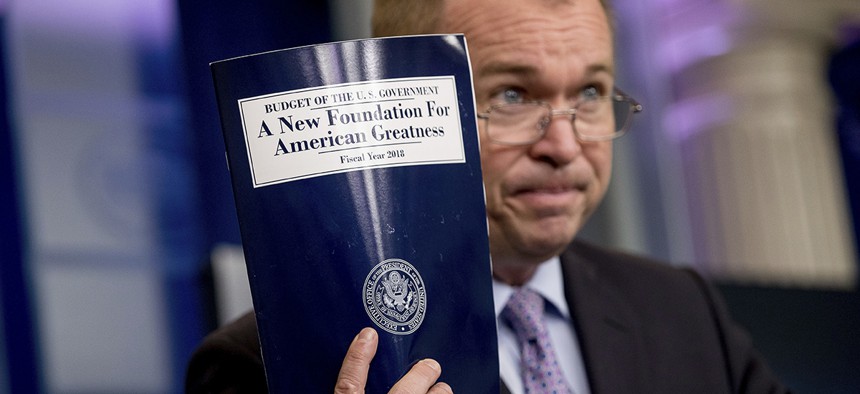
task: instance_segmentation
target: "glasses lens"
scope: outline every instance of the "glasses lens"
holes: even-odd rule
[[[585,140],[592,140],[596,141],[614,138],[616,132],[618,117],[618,110],[615,105],[615,101],[609,97],[602,97],[597,99],[581,102],[576,108],[575,125],[578,135]],[[612,124],[614,118],[616,124]]]
[[[613,101],[615,125],[615,132],[620,134],[626,132],[633,114],[633,104],[628,98],[617,98],[611,101]]]
[[[542,129],[548,120],[550,109],[538,103],[515,103],[496,106],[490,109],[487,126],[487,133],[493,141],[506,144],[527,144],[535,141],[541,137]]]
[[[619,93],[609,97],[601,97],[579,103],[574,109],[576,111],[565,110],[553,111],[549,105],[543,102],[534,102],[503,104],[491,107],[485,115],[488,136],[493,142],[514,145],[521,145],[534,143],[542,137],[553,116],[573,117],[575,131],[580,141],[605,141],[619,137],[627,131],[634,113],[640,111],[641,107],[624,94]]]

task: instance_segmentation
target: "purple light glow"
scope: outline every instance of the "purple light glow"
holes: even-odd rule
[[[115,41],[126,41],[131,39],[161,42],[171,39],[175,33],[175,3],[170,0],[117,1],[113,0],[82,0],[71,2],[64,0],[43,0],[38,2],[30,1],[21,1],[9,3],[9,12],[17,22],[30,29],[45,32],[48,37],[64,34],[76,37],[80,40]],[[4,0],[0,0],[0,9],[6,8]]]
[[[734,110],[731,98],[721,94],[712,94],[714,95],[701,96],[676,102],[666,110],[663,120],[663,129],[669,139],[678,142],[682,142],[698,134],[707,130],[711,127],[727,121],[732,118]]]
[[[723,26],[712,24],[669,37],[661,43],[658,49],[664,70],[672,73],[676,73],[688,67],[705,59],[725,54],[732,48],[732,40],[729,34]]]

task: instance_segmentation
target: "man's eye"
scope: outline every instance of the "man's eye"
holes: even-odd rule
[[[524,94],[521,89],[511,88],[506,88],[495,95],[494,100],[500,103],[518,103],[524,101]]]
[[[596,86],[587,86],[580,94],[580,99],[586,101],[595,100],[601,97],[602,93]]]

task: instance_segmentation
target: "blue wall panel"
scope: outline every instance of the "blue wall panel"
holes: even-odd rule
[[[5,360],[4,380],[8,386],[0,389],[12,393],[40,393],[39,364],[37,343],[34,337],[34,318],[32,313],[29,280],[24,262],[24,241],[20,206],[14,146],[9,111],[6,64],[5,18],[0,16],[0,186],[0,247],[0,309],[3,319],[2,337]]]

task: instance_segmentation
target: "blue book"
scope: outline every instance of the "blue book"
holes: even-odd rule
[[[371,326],[380,334],[380,344],[369,373],[367,393],[385,393],[418,359],[435,358],[444,368],[441,378],[460,393],[499,393],[496,328],[493,307],[487,225],[471,76],[465,39],[460,35],[430,35],[337,42],[276,51],[211,63],[269,390],[273,393],[331,393],[347,347],[361,328]]]

